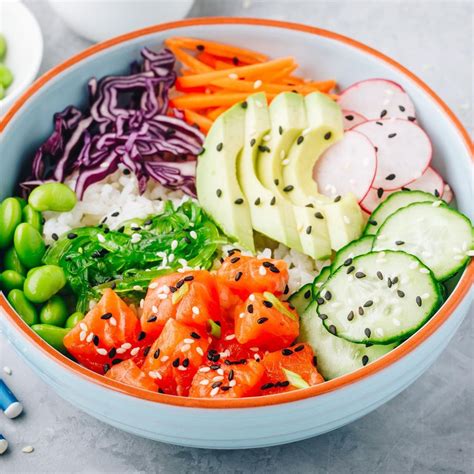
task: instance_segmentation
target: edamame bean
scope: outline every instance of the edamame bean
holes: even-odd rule
[[[84,314],[80,312],[76,312],[72,314],[68,317],[68,318],[65,325],[66,328],[74,328],[80,321],[84,319]]]
[[[61,267],[54,265],[45,265],[34,269],[34,271],[28,273],[24,286],[25,296],[34,303],[44,303],[64,287],[66,283],[66,278],[63,270]]]
[[[8,247],[11,243],[17,226],[21,223],[22,217],[21,206],[18,200],[14,198],[7,198],[0,204],[0,249]]]
[[[5,270],[13,270],[18,273],[24,276],[26,273],[26,269],[21,262],[17,253],[13,246],[5,252],[3,262],[3,266]]]
[[[39,322],[38,314],[35,307],[26,297],[23,291],[15,289],[10,291],[7,297],[8,300],[12,306],[25,322],[27,324],[30,326]]]
[[[30,327],[39,335],[39,336],[55,349],[64,354],[67,354],[67,351],[64,345],[63,340],[66,335],[70,330],[69,328],[63,328],[47,324],[35,324]]]
[[[48,211],[67,212],[73,209],[77,201],[76,194],[67,185],[60,183],[47,183],[37,187],[30,193],[28,201],[31,207],[38,211]]]
[[[64,327],[65,324],[68,317],[68,313],[66,304],[63,298],[55,294],[41,309],[40,314],[40,319],[41,323],[47,324],[60,327]]]
[[[32,268],[40,265],[46,248],[41,234],[29,223],[22,223],[16,227],[14,235],[14,246],[22,263],[28,268]]]
[[[13,270],[6,270],[0,274],[0,287],[6,292],[10,291],[14,289],[22,289],[25,281],[25,277],[19,273]]]
[[[23,210],[27,204],[27,202],[24,198],[20,197],[15,197],[15,199],[19,202],[22,209]]]
[[[13,75],[9,68],[4,64],[0,63],[0,84],[2,84],[4,88],[8,88],[11,84],[13,81]]]
[[[26,205],[23,209],[22,213],[23,221],[24,222],[28,223],[34,227],[39,233],[42,233],[43,225],[43,217],[41,213],[33,209],[30,205]]]
[[[0,33],[0,60],[3,60],[4,56],[5,57],[7,49],[7,43],[4,35]]]

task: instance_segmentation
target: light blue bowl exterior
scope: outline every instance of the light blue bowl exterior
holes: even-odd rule
[[[18,352],[58,394],[82,410],[109,424],[138,435],[173,444],[206,448],[254,448],[286,443],[310,437],[338,428],[368,413],[395,396],[418,378],[440,355],[466,315],[472,291],[434,334],[400,360],[364,379],[323,395],[289,403],[256,408],[234,409],[197,409],[150,402],[104,388],[65,368],[26,340],[25,335],[4,317],[0,317],[0,326]],[[213,39],[255,48],[274,56],[294,55],[303,66],[302,75],[323,79],[335,76],[343,87],[359,80],[372,77],[384,77],[400,83],[415,101],[419,121],[432,139],[435,152],[433,163],[454,189],[458,207],[472,218],[472,201],[471,183],[466,177],[472,174],[470,154],[459,132],[437,103],[413,81],[391,65],[352,46],[327,38],[299,31],[267,26],[227,25],[188,26],[150,34],[107,49],[81,61],[50,81],[28,100],[11,121],[0,138],[0,199],[13,193],[17,182],[38,146],[51,131],[53,114],[71,104],[84,106],[86,85],[88,78],[127,72],[129,63],[138,57],[142,46],[160,47],[164,38],[173,35],[190,36]]]

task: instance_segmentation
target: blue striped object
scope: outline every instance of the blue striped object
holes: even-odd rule
[[[15,396],[8,387],[2,379],[0,379],[0,408],[8,418],[14,418],[21,414],[23,407],[21,403],[17,400]]]
[[[8,443],[6,439],[4,438],[2,434],[0,434],[0,455],[1,455],[6,451],[8,447]]]

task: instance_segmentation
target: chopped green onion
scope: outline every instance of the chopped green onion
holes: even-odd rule
[[[275,295],[269,292],[264,292],[263,295],[264,296],[266,300],[270,301],[277,310],[283,314],[296,321],[297,317],[287,308],[284,305]]]
[[[177,291],[172,294],[172,304],[176,304],[188,293],[189,289],[189,285],[188,283],[184,283]]]
[[[210,332],[213,337],[220,338],[221,336],[221,327],[215,322],[211,319],[209,319],[208,322],[210,326]]]
[[[310,386],[300,375],[294,372],[284,368],[282,369],[291,385],[299,389],[305,388],[309,388]]]

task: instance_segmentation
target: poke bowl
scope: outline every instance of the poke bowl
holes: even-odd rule
[[[446,105],[419,79],[391,59],[349,38],[313,27],[269,20],[210,18],[160,24],[95,45],[46,73],[20,98],[0,123],[1,142],[0,225],[1,271],[0,326],[19,354],[60,396],[87,413],[115,427],[151,439],[185,446],[228,449],[263,447],[305,439],[351,423],[391,399],[421,376],[444,350],[467,313],[472,279],[472,194],[465,176],[471,174],[471,147],[467,133]]]

